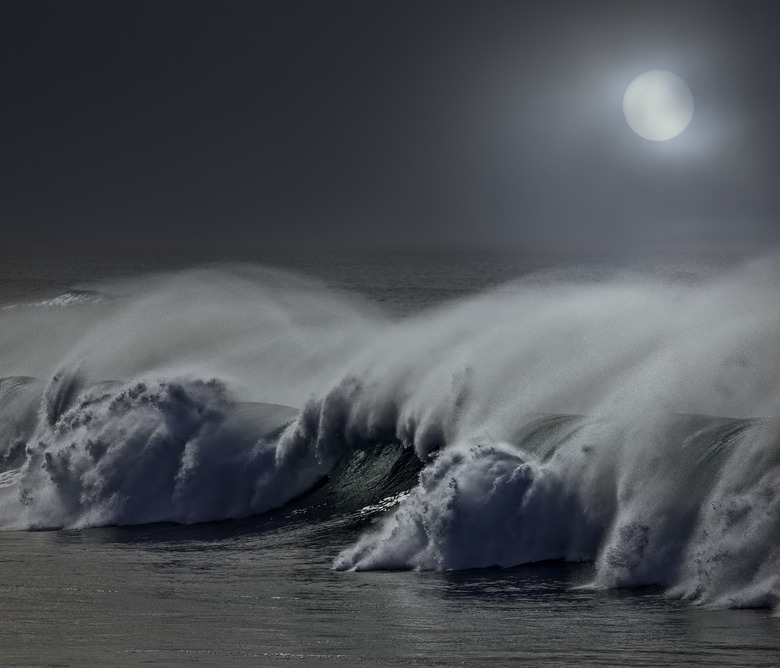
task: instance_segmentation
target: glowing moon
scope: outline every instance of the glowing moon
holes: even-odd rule
[[[670,72],[661,70],[652,70],[638,76],[628,85],[623,98],[623,109],[626,120],[631,129],[643,138],[653,141],[666,141],[682,133],[688,127],[693,115],[694,103],[692,94],[686,83],[678,76]]]

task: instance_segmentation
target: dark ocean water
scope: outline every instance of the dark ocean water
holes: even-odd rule
[[[527,257],[501,254],[272,256],[115,255],[72,260],[9,256],[0,272],[0,526],[0,662],[4,665],[484,665],[777,665],[780,654],[780,319],[778,258],[751,259],[690,253],[620,260]]]

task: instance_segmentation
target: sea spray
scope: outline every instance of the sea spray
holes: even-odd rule
[[[322,390],[353,353],[374,335],[385,319],[359,299],[326,290],[314,281],[267,268],[238,265],[147,276],[104,284],[91,291],[92,300],[52,304],[53,299],[0,310],[0,377],[33,376],[47,384],[56,374],[80,374],[86,385],[109,380],[126,381],[136,378],[190,376],[205,379],[216,377],[238,389],[242,399],[301,406],[312,393]]]

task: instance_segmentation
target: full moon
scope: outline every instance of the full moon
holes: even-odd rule
[[[638,76],[628,85],[623,98],[623,110],[625,118],[630,128],[643,138],[657,142],[672,139],[684,131],[692,120],[694,105],[693,97],[688,85],[678,76],[665,70],[652,70]]]

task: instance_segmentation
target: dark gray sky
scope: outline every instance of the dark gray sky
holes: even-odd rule
[[[5,247],[265,249],[272,246],[513,247],[620,243],[739,242],[771,237],[779,227],[780,119],[780,41],[777,3],[757,0],[684,2],[460,2],[456,0],[264,1],[7,2],[0,4],[0,40],[3,95],[0,217]],[[622,91],[635,76],[649,69],[671,69],[689,83],[697,106],[691,126],[675,140],[654,144],[632,133],[622,117]]]

